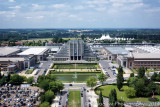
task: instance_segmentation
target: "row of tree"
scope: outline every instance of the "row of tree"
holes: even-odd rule
[[[21,76],[17,74],[16,73],[12,75],[10,73],[6,76],[2,75],[1,74],[0,72],[0,84],[3,85],[7,83],[10,84],[15,85],[19,85],[25,82],[29,83],[27,84],[32,84],[34,81],[34,77],[28,77],[28,78],[24,76]]]

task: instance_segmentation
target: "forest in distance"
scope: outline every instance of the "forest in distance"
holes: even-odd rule
[[[28,40],[34,38],[52,38],[56,37],[63,38],[81,38],[83,39],[88,37],[93,39],[95,38],[99,38],[103,35],[101,34],[108,34],[112,37],[128,38],[132,38],[136,39],[132,42],[135,43],[139,43],[143,40],[144,40],[150,43],[160,43],[160,29],[0,29],[0,42],[9,41],[14,42],[22,40]]]

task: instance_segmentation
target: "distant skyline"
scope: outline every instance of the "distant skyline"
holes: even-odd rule
[[[160,0],[0,0],[0,28],[160,28]]]

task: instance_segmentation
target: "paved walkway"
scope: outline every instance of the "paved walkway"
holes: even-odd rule
[[[89,92],[87,92],[86,96],[88,97],[86,98],[90,100],[91,107],[98,107],[97,98],[99,98],[99,96],[95,94],[94,90],[89,90]]]
[[[51,107],[58,107],[59,105],[59,100],[60,96],[58,94],[53,101],[53,104],[52,102]]]

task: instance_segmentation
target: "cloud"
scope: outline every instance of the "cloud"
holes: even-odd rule
[[[13,6],[8,8],[15,9],[20,9],[22,7],[20,6]]]
[[[16,2],[13,0],[9,0],[9,2]]]
[[[160,7],[156,7],[154,8],[146,9],[145,11],[149,13],[151,13],[160,12]]]
[[[143,0],[109,0],[109,2],[118,3],[132,3],[143,2]]]
[[[76,10],[80,10],[84,9],[84,6],[80,5],[79,6],[75,6],[74,9]]]
[[[54,8],[60,9],[63,8],[64,9],[70,6],[63,4],[54,4],[49,7]]]
[[[7,11],[0,11],[0,15],[3,14],[7,13],[5,12]]]
[[[9,18],[14,18],[16,15],[16,13],[14,12],[8,12],[6,16]]]
[[[32,17],[28,16],[24,18],[28,19],[32,19]]]
[[[35,10],[41,10],[45,8],[45,6],[43,5],[36,4],[32,4],[32,9]]]
[[[104,5],[109,3],[109,1],[107,0],[95,0],[91,1],[87,1],[87,4],[92,5]]]
[[[98,8],[94,8],[98,11],[104,11],[108,8],[104,7],[100,7]]]
[[[74,14],[70,14],[68,17],[71,19],[77,20],[81,21],[79,20],[84,20],[82,18]]]
[[[35,18],[42,19],[45,17],[43,16],[38,16]]]

